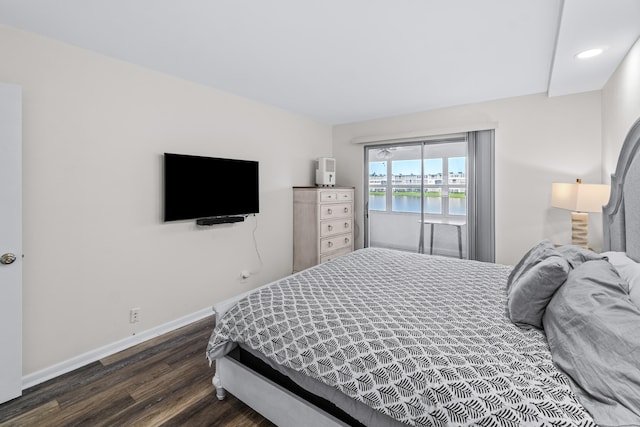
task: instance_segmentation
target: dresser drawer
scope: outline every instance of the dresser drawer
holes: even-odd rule
[[[348,248],[343,248],[329,254],[323,255],[321,256],[320,261],[321,263],[329,261],[340,256],[351,252],[351,247],[346,247]]]
[[[324,202],[337,202],[338,200],[338,193],[335,191],[321,191],[319,194],[319,199],[321,203]]]
[[[332,237],[324,238],[320,240],[320,253],[322,254],[346,247],[350,248],[352,244],[352,237],[351,233]]]
[[[342,202],[349,201],[353,201],[353,192],[351,191],[339,191],[335,194],[337,195],[337,200]]]
[[[327,190],[325,191],[321,191],[319,197],[321,203],[326,202],[338,202],[353,201],[353,191],[338,191]]]
[[[345,219],[341,219],[321,222],[320,227],[320,236],[325,237],[343,233],[350,232],[352,228],[353,223],[351,218],[347,218]]]
[[[341,203],[339,204],[324,204],[320,206],[320,218],[321,220],[337,218],[350,217],[352,216],[352,203]]]

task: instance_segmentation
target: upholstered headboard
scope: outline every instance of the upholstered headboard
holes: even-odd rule
[[[611,177],[611,194],[609,202],[603,208],[604,250],[627,252],[627,256],[640,263],[640,157],[639,153],[640,141],[640,118],[631,128],[623,144],[615,172]]]

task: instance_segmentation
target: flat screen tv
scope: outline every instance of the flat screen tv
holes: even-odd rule
[[[234,216],[259,213],[259,184],[258,161],[238,160],[168,153],[164,153],[164,221]]]

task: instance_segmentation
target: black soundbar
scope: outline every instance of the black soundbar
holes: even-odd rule
[[[227,216],[223,217],[219,217],[201,218],[196,220],[196,224],[203,226],[209,226],[219,224],[233,223],[242,222],[245,220],[245,216]]]

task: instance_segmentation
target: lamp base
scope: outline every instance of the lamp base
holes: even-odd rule
[[[588,246],[588,213],[582,212],[571,212],[572,228],[572,244],[580,247],[587,248]]]

